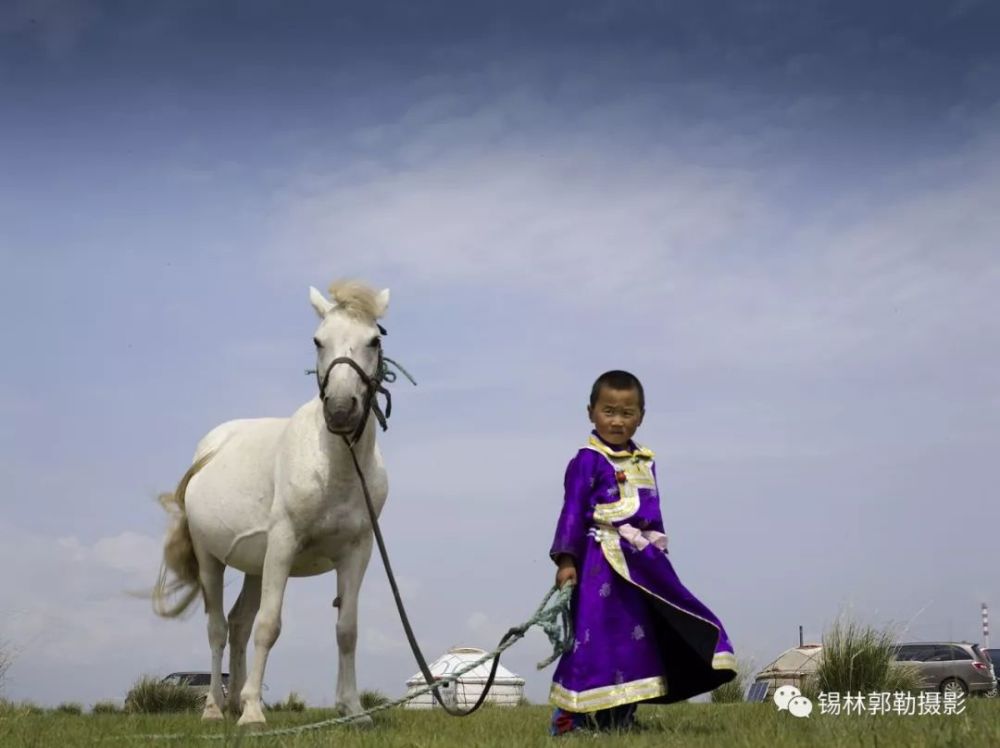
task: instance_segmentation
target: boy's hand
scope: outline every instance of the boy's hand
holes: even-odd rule
[[[558,570],[556,577],[556,586],[560,589],[568,583],[575,585],[577,581],[577,573],[574,567],[571,566],[566,568]]]
[[[566,583],[576,584],[577,580],[577,571],[575,567],[574,559],[568,555],[564,554],[559,557],[558,562],[559,566],[556,577],[556,586],[561,589]]]

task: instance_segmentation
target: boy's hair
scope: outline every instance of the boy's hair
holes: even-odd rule
[[[644,411],[645,404],[643,387],[639,379],[629,372],[621,370],[612,370],[604,373],[594,382],[590,396],[590,407],[592,408],[596,405],[602,386],[618,390],[627,390],[636,389],[638,396],[640,411]]]

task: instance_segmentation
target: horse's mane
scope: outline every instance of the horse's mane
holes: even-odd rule
[[[377,318],[378,314],[377,292],[362,282],[354,280],[339,280],[333,282],[329,287],[329,295],[331,300],[337,304],[338,309],[354,316],[373,321]]]

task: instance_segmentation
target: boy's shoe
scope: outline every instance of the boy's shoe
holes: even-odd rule
[[[587,732],[591,728],[590,721],[587,714],[570,712],[559,708],[555,708],[550,723],[550,728],[549,732],[551,736],[556,736],[563,735],[575,732]]]
[[[579,713],[571,712],[558,708],[554,709],[550,725],[550,735],[555,736],[576,732],[629,732],[641,729],[635,719],[637,704],[633,703],[591,713]]]

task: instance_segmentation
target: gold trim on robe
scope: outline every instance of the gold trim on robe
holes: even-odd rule
[[[649,678],[591,689],[580,692],[571,691],[553,682],[550,692],[550,704],[571,712],[590,712],[663,696],[669,691],[662,675]]]
[[[617,501],[596,504],[594,510],[594,522],[608,524],[627,519],[638,511],[640,504],[638,489],[643,488],[655,489],[656,485],[652,470],[654,452],[638,445],[635,451],[614,450],[592,435],[586,447],[602,454],[617,474],[623,473],[625,481],[617,483],[619,497]]]

